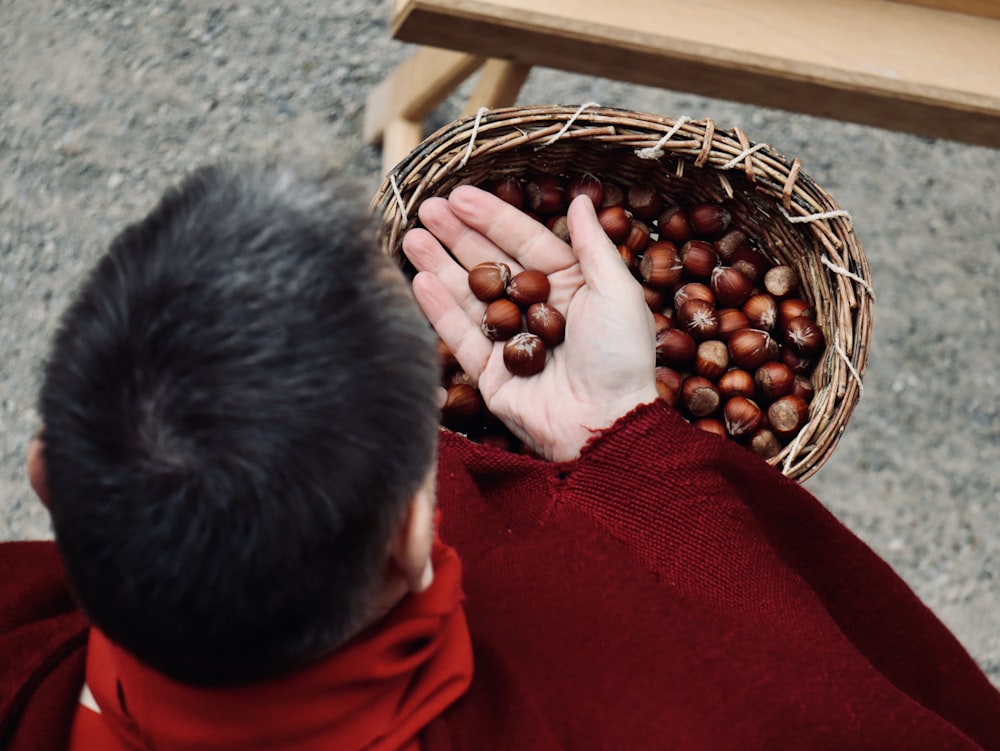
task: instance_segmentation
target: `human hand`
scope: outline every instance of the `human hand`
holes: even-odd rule
[[[606,428],[638,405],[655,400],[655,337],[652,317],[637,281],[631,276],[598,222],[592,203],[585,197],[575,199],[567,212],[572,248],[535,220],[490,193],[470,186],[456,187],[448,199],[430,198],[421,205],[419,215],[425,229],[413,229],[403,239],[403,250],[418,272],[413,281],[413,292],[425,314],[466,372],[475,380],[487,406],[513,433],[541,456],[558,462],[575,458],[594,433]],[[503,364],[503,342],[493,342],[483,335],[480,324],[486,306],[469,291],[467,270],[486,260],[507,263],[513,275],[528,267],[547,274],[552,289],[548,301],[566,317],[566,340],[548,353],[544,370],[528,378],[512,376]]]

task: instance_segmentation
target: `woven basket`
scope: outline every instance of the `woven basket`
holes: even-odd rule
[[[405,231],[416,225],[418,205],[428,197],[445,196],[458,184],[483,184],[506,175],[590,173],[621,185],[644,184],[657,187],[669,205],[724,201],[733,214],[733,226],[744,230],[774,262],[792,265],[800,274],[802,295],[812,304],[828,345],[812,376],[816,392],[811,402],[809,421],[793,441],[767,461],[800,482],[814,474],[831,455],[860,396],[869,349],[873,297],[867,261],[851,227],[851,220],[826,192],[800,171],[800,161],[785,158],[765,144],[753,144],[739,128],[723,132],[711,120],[693,121],[614,109],[587,106],[490,109],[447,125],[421,143],[389,173],[372,202],[379,220],[382,249],[406,267],[400,244]]]

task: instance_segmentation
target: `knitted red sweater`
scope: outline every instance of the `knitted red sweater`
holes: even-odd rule
[[[810,494],[741,447],[690,427],[661,403],[641,407],[596,441],[574,463],[552,464],[508,454],[443,433],[439,469],[442,538],[462,556],[467,618],[473,641],[475,672],[471,689],[423,732],[425,749],[665,749],[712,751],[731,749],[1000,749],[1000,695],[953,637],[886,565],[827,512]],[[85,623],[67,604],[57,557],[50,544],[0,546],[0,602],[17,604],[0,612],[0,746],[13,750],[59,748],[82,682]]]
[[[571,463],[547,464],[443,435],[440,468],[441,535],[462,557],[468,622],[473,638],[476,671],[472,689],[429,732],[432,747],[474,749],[659,749],[710,751],[761,749],[1000,749],[1000,695],[952,636],[890,568],[801,487],[740,446],[689,426],[660,402],[637,409]]]

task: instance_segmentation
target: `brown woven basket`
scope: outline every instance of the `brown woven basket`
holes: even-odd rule
[[[873,297],[867,261],[852,229],[850,216],[800,169],[799,159],[789,160],[765,144],[753,144],[738,127],[723,132],[711,120],[693,121],[594,106],[488,109],[449,124],[423,141],[389,173],[372,202],[379,219],[382,249],[406,266],[400,245],[405,231],[416,225],[418,204],[430,196],[445,196],[458,184],[484,184],[501,176],[540,173],[571,175],[589,173],[624,186],[640,183],[657,187],[669,205],[725,201],[733,214],[733,226],[745,231],[774,262],[791,265],[799,272],[803,296],[812,304],[828,345],[812,376],[815,388],[809,420],[795,439],[768,461],[789,476],[802,481],[814,474],[831,455],[861,394],[869,348]]]

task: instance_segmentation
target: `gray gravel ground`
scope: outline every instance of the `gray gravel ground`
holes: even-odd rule
[[[164,189],[192,167],[217,157],[283,150],[334,160],[378,186],[379,152],[360,141],[360,125],[366,94],[412,47],[388,39],[389,0],[249,0],[245,2],[46,0],[0,0],[0,501],[3,539],[48,538],[50,526],[24,480],[23,455],[37,421],[34,406],[40,364],[58,316],[84,272],[124,224],[140,217]],[[785,155],[801,157],[805,170],[850,211],[871,264],[877,295],[873,350],[862,400],[836,453],[807,487],[891,564],[948,625],[1000,687],[1000,426],[997,367],[1000,363],[1000,213],[1000,152],[547,70],[534,70],[518,103],[574,104],[588,101],[675,116],[712,117],[721,127],[741,126],[753,141],[766,141]],[[445,123],[456,115],[470,83],[435,112],[430,127]]]

